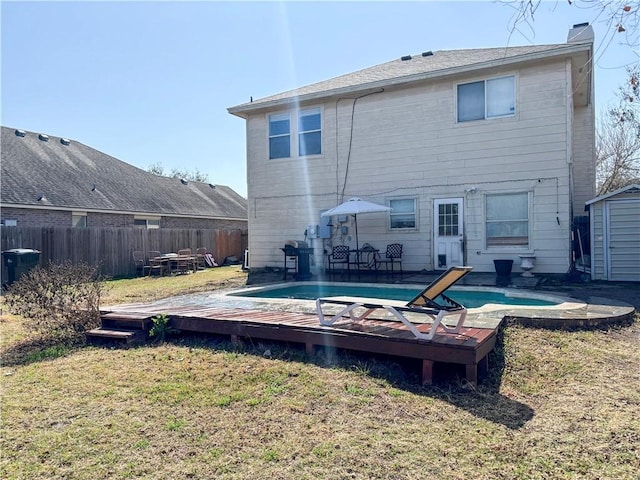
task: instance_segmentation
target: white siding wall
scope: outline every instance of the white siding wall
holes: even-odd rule
[[[267,114],[255,114],[247,120],[249,200],[249,241],[251,267],[282,266],[282,246],[287,239],[302,239],[307,224],[317,224],[320,212],[340,202],[345,176],[344,200],[356,196],[380,203],[399,197],[418,198],[418,228],[413,232],[390,232],[386,214],[361,215],[358,219],[360,243],[368,242],[383,250],[386,244],[396,241],[404,244],[403,266],[405,270],[433,269],[432,251],[433,200],[437,198],[465,197],[466,263],[481,271],[494,272],[493,259],[511,257],[517,274],[518,254],[534,251],[537,257],[535,272],[562,273],[568,271],[570,259],[569,160],[567,156],[571,139],[567,124],[567,80],[563,61],[529,68],[458,79],[463,82],[509,74],[516,74],[516,117],[457,124],[455,120],[456,81],[442,81],[400,90],[390,90],[364,97],[356,102],[352,128],[353,99],[332,100],[323,104],[323,155],[314,157],[268,160]],[[488,193],[524,191],[531,193],[531,248],[527,250],[510,249],[486,250],[484,238],[484,196]],[[323,240],[315,240],[316,262],[322,262]],[[334,245],[346,240],[337,235]],[[476,193],[464,193],[472,187],[476,187]]]
[[[574,112],[573,157],[573,203],[574,215],[579,216],[585,215],[584,207],[586,202],[590,200],[596,196],[595,173],[595,140],[594,113],[593,104],[587,107],[577,108]]]

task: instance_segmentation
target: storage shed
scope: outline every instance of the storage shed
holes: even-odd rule
[[[640,282],[640,184],[633,184],[590,200],[586,204],[590,212],[591,268],[591,280],[628,281],[635,281]]]

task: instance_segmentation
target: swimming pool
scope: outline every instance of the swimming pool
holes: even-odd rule
[[[314,300],[320,297],[328,297],[339,296],[372,298],[407,302],[414,298],[425,286],[403,286],[372,284],[349,284],[315,283],[310,282],[296,285],[287,284],[265,287],[258,287],[230,293],[227,295],[267,299],[283,299]],[[558,305],[560,302],[548,297],[536,296],[509,291],[502,289],[490,289],[482,287],[459,287],[447,290],[446,295],[469,308],[479,308],[487,304],[532,307],[546,307]]]

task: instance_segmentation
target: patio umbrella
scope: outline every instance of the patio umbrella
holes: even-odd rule
[[[354,197],[341,204],[326,211],[320,215],[323,217],[338,215],[353,215],[355,224],[356,250],[359,250],[357,220],[357,215],[365,213],[386,212],[391,211],[391,208],[386,206],[370,202]]]

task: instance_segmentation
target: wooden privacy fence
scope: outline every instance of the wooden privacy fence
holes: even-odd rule
[[[49,261],[58,262],[69,260],[75,263],[83,262],[93,265],[100,265],[103,274],[114,277],[134,275],[135,271],[132,255],[133,250],[143,251],[146,255],[151,249],[163,253],[176,252],[181,249],[191,248],[194,253],[197,248],[205,247],[221,265],[226,257],[234,256],[241,262],[248,244],[247,231],[240,229],[223,230],[195,229],[151,229],[112,227],[108,228],[26,227],[15,227],[3,227],[1,231],[1,247],[3,251],[15,248],[29,248],[41,251],[40,264],[45,266]],[[2,278],[4,282],[7,277],[5,265],[2,260]]]

